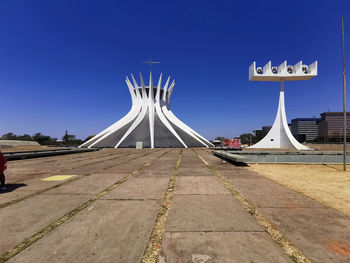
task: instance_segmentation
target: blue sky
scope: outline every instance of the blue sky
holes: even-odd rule
[[[158,78],[161,72],[176,79],[171,105],[174,113],[187,124],[209,139],[219,136],[232,137],[273,123],[279,97],[279,83],[248,82],[248,67],[254,60],[262,67],[269,59],[276,66],[286,59],[292,65],[301,60],[310,65],[315,60],[319,61],[319,76],[309,81],[286,82],[286,107],[288,119],[317,116],[324,111],[342,111],[341,15],[345,17],[346,62],[350,73],[350,1],[96,1],[35,1],[2,0],[0,4],[0,94],[1,107],[0,135],[9,132],[19,134],[40,132],[60,139],[66,130],[80,138],[97,133],[125,115],[131,107],[131,99],[124,80],[126,75],[141,71],[148,82],[148,67],[139,62],[152,58],[162,63],[153,68],[153,75]]]

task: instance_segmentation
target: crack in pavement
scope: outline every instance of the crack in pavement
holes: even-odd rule
[[[150,238],[148,242],[141,261],[143,263],[156,263],[160,254],[161,246],[166,225],[170,207],[171,207],[174,190],[177,176],[178,169],[180,165],[182,156],[183,149],[182,148],[179,154],[178,159],[171,177],[169,181],[167,190],[164,196],[164,198],[159,211],[151,233]]]

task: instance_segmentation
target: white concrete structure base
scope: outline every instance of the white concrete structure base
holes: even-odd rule
[[[271,129],[265,137],[257,143],[249,148],[294,148],[298,150],[311,150],[307,147],[298,142],[293,136],[288,126],[287,118],[286,117],[285,108],[284,91],[283,82],[281,82],[281,86],[278,109],[275,120]]]

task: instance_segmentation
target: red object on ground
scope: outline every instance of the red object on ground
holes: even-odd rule
[[[225,148],[230,149],[235,149],[240,150],[241,148],[241,144],[239,139],[226,139],[224,142],[224,144]]]
[[[6,166],[7,160],[7,158],[3,156],[3,155],[0,150],[0,172],[3,173],[7,168],[7,164]]]

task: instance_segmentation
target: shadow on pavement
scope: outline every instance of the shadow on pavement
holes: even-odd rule
[[[6,189],[4,190],[0,190],[0,194],[2,194],[14,191],[15,190],[22,187],[27,186],[26,184],[22,183],[17,183],[11,184],[12,183],[8,184],[5,185]]]
[[[215,156],[217,157],[228,163],[230,163],[235,166],[243,167],[247,167],[250,165],[245,164],[247,163],[241,162],[236,162],[232,160],[219,156]]]

